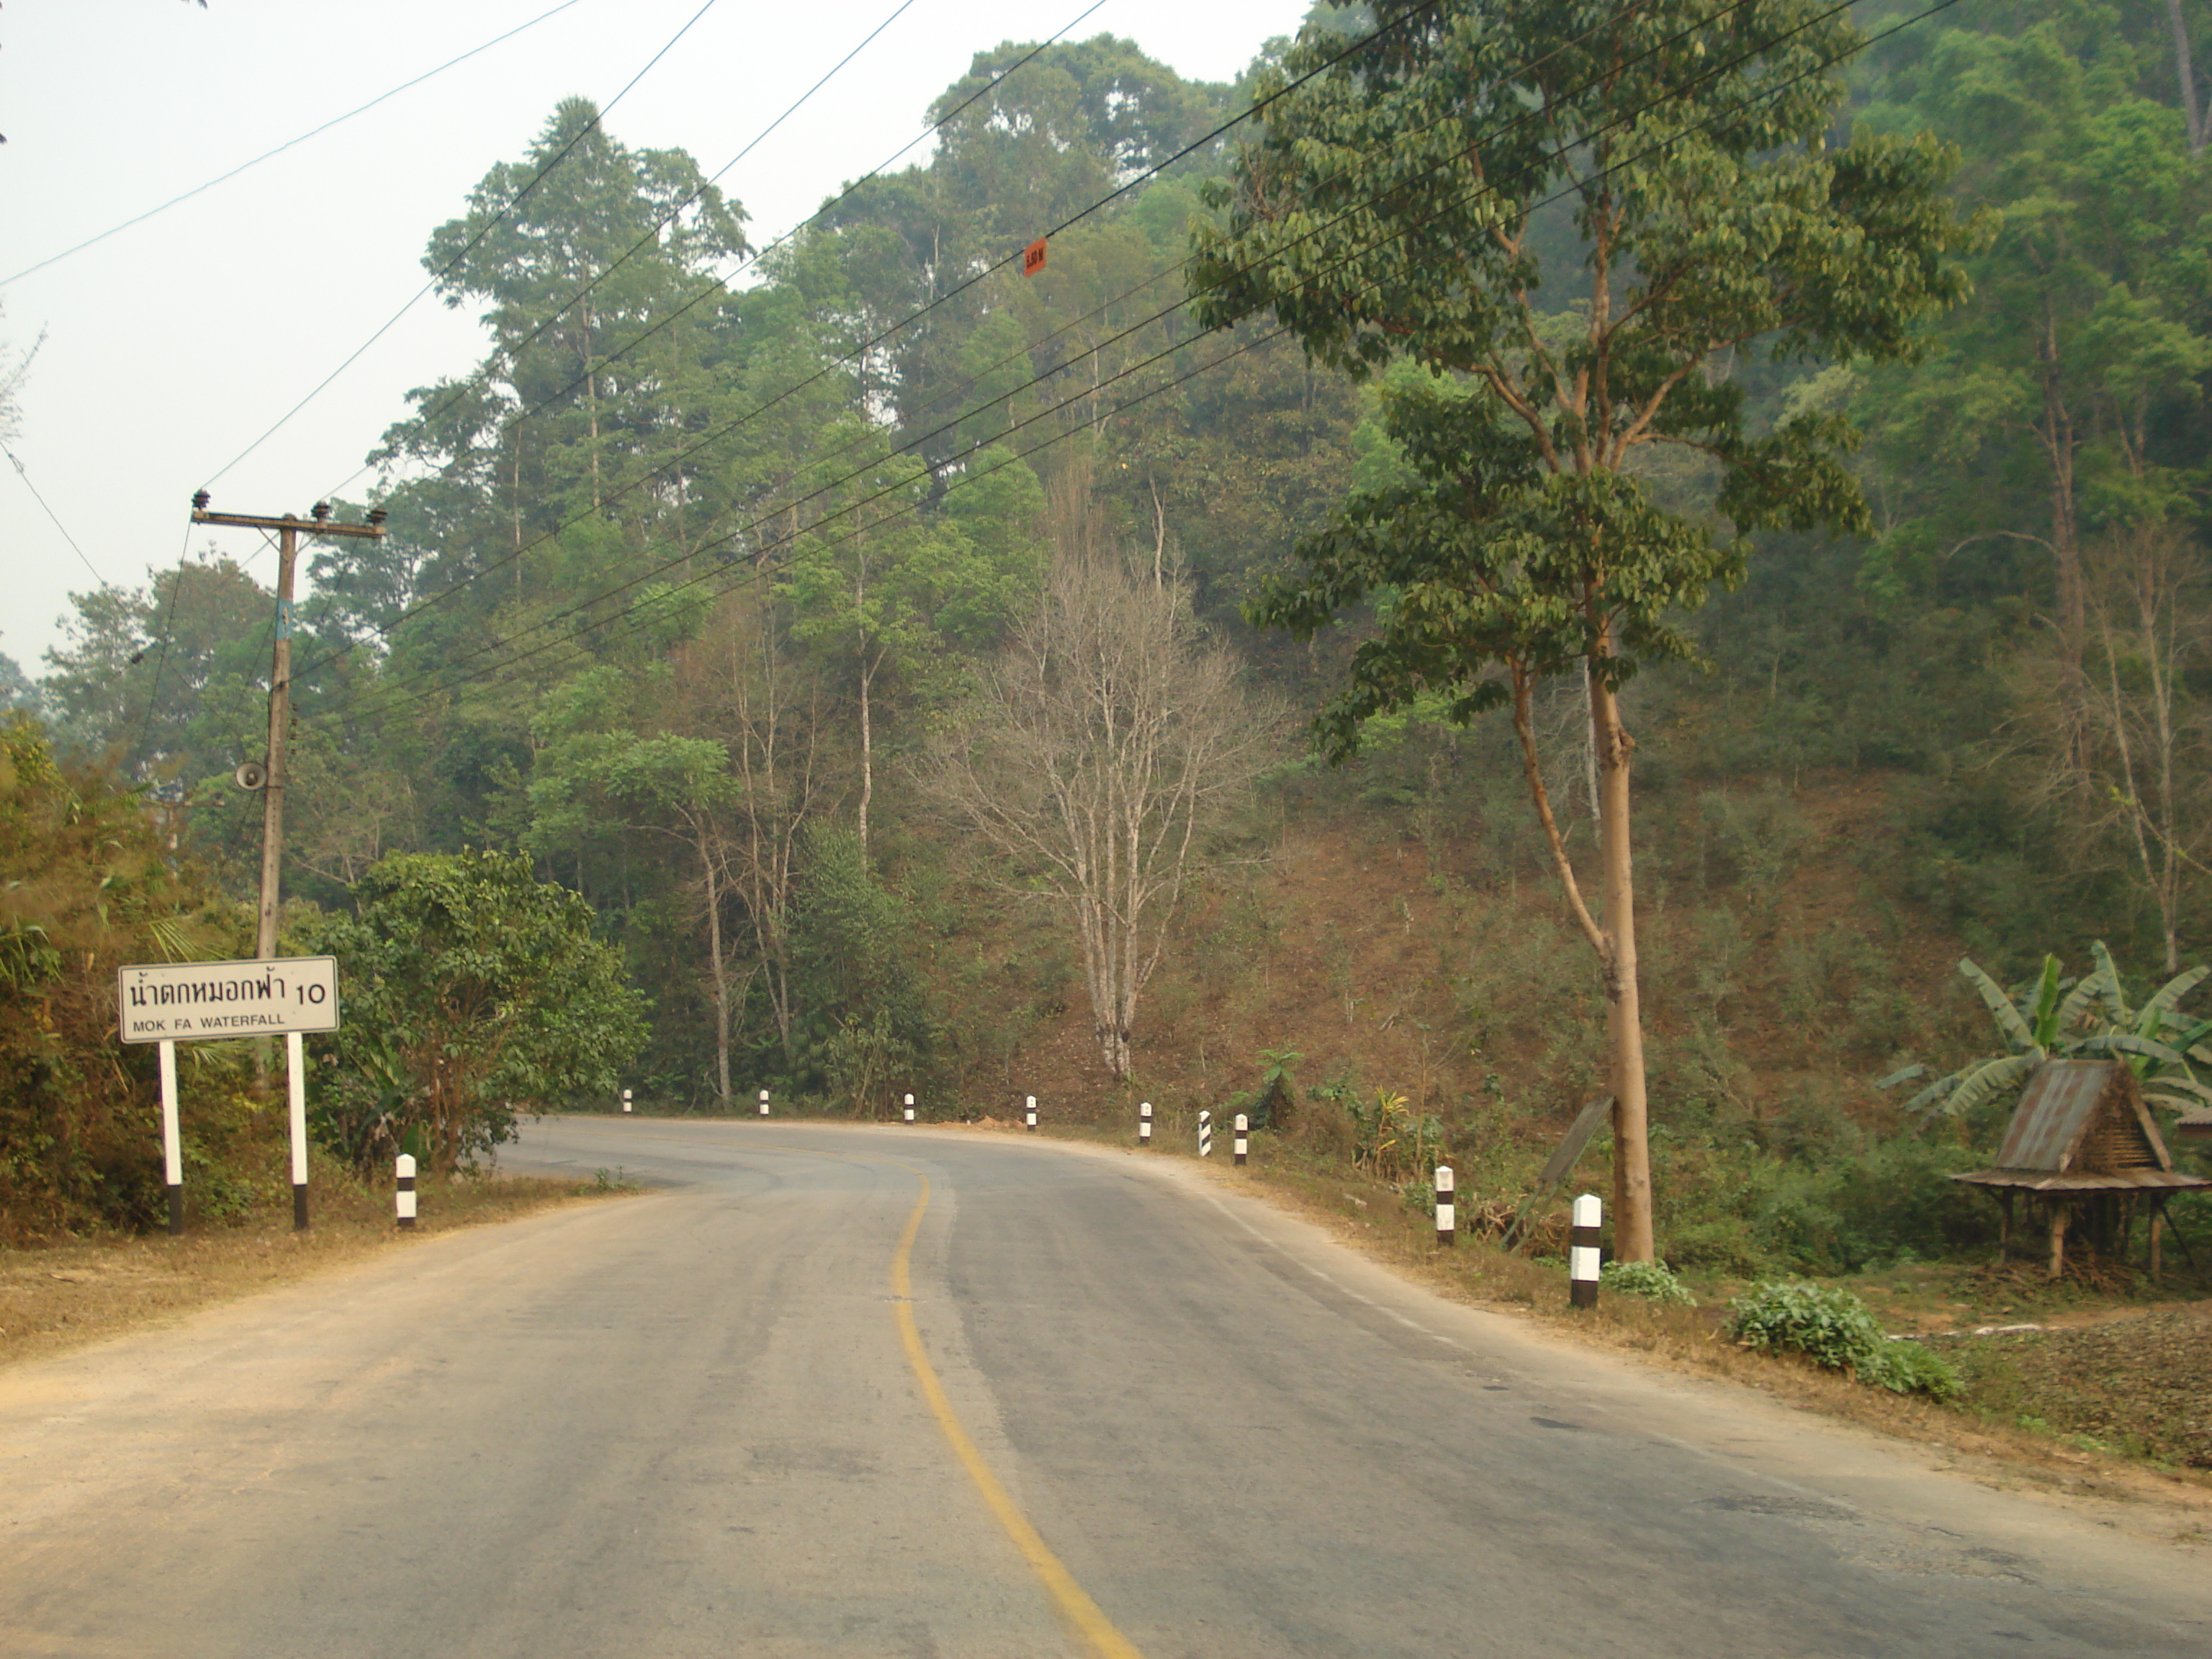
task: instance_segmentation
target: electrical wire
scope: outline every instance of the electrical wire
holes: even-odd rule
[[[1709,117],[1669,138],[1655,143],[1632,155],[1616,161],[1599,173],[1568,186],[1541,202],[1532,205],[1532,210],[1563,199],[1589,187],[1595,178],[1607,176],[1662,152],[1692,131],[1713,126],[1732,115],[1740,116],[1758,103],[1812,76],[1823,73],[1836,64],[1863,51],[1904,28],[1942,11],[1957,3],[1957,0],[1939,0],[1937,3],[1860,42],[1846,52],[1826,59],[1799,73],[1761,88],[1754,97],[1747,100],[1735,111]],[[641,607],[628,606],[616,617],[586,623],[562,635],[472,673],[446,681],[442,684],[386,701],[381,706],[372,706],[364,712],[368,718],[386,717],[404,708],[434,696],[446,695],[463,685],[490,676],[507,672],[520,663],[562,643],[572,642],[597,629],[607,627],[622,616],[629,615]],[[1119,413],[1194,376],[1283,335],[1288,330],[1279,327],[1226,353],[1198,368],[1191,370],[1118,405],[1109,415]],[[1007,458],[991,468],[949,485],[946,492],[981,480],[999,468],[1077,434],[1072,430],[1055,434],[1016,456]],[[825,515],[801,533],[812,535],[824,523],[854,512],[893,491],[886,490],[851,504],[836,514]],[[1103,384],[1109,384],[1139,372],[1163,358],[1188,347],[1179,343],[1118,374]],[[1418,224],[1399,229],[1337,262],[1338,266],[1421,228],[1428,220]],[[1700,79],[1711,79],[1748,61],[1759,52],[1769,50],[1773,43],[1770,42],[1735,60],[1717,65]],[[1089,387],[1052,409],[1042,411],[1011,428],[1009,432],[1057,412],[1081,397],[1095,395],[1098,387]],[[1494,183],[1486,185],[1438,210],[1439,214],[1493,192],[1498,187]],[[745,581],[757,580],[769,573],[765,566],[759,571],[748,572],[716,591],[716,596],[732,591]],[[720,573],[710,573],[708,576],[696,577],[655,597],[656,601],[665,601],[671,593],[704,583]],[[1840,4],[1806,21],[1794,33],[1810,27],[1848,9]],[[374,694],[364,694],[326,712],[335,715],[343,714]],[[1624,126],[1645,112],[1640,109],[1623,117],[1613,124],[1613,130]],[[653,619],[647,616],[636,622],[629,631],[648,625]],[[916,509],[908,507],[891,517],[904,516]],[[1556,161],[1565,153],[1562,150],[1553,155],[1547,161]],[[659,568],[664,572],[679,561],[673,561]],[[832,544],[833,547],[850,539],[849,536]],[[1591,136],[1602,136],[1602,130],[1600,135],[1584,135],[1583,143]],[[623,585],[625,588],[635,583]]]
[[[675,460],[619,488],[611,495],[603,495],[600,501],[593,509],[578,514],[510,553],[487,563],[449,586],[408,607],[389,623],[380,625],[374,632],[387,638],[391,631],[416,615],[542,546],[576,524],[584,521],[603,508],[606,501],[620,499],[632,490],[642,487],[675,466],[679,466],[707,443],[727,435],[751,420],[769,411],[784,401],[833,374],[863,357],[868,352],[973,287],[1010,265],[1023,256],[1018,252],[1008,255],[994,264],[972,275],[966,280],[919,309],[854,347],[842,356],[833,361],[814,373],[732,422],[678,455]],[[1340,52],[1312,70],[1287,84],[1268,98],[1259,101],[1152,167],[1136,175],[1113,191],[1075,213],[1045,233],[1047,239],[1075,225],[1136,187],[1212,141],[1278,99],[1318,76],[1345,57],[1370,43],[1389,29],[1396,27],[1426,11],[1433,9],[1438,0],[1430,0],[1430,3],[1404,14],[1391,22],[1352,42]],[[583,384],[586,379],[615,358],[611,356],[592,366],[553,397],[556,398]],[[633,349],[645,339],[683,313],[678,312],[623,348],[623,352]],[[960,106],[963,110],[991,88],[988,85]],[[693,304],[720,287],[719,283],[694,299]],[[535,406],[532,412],[540,411],[554,399],[550,398]],[[1602,23],[1593,25],[1582,39],[1596,32]],[[944,118],[947,123],[960,112],[957,110]],[[1001,363],[1012,361],[1017,353],[1000,360]],[[448,409],[457,398],[441,406]],[[972,386],[975,380],[972,376],[966,385]],[[1737,0],[1737,4],[1748,3],[1748,0]],[[540,331],[548,325],[541,324]],[[360,477],[358,471],[353,477]],[[1016,392],[1024,388],[1017,387]],[[842,449],[835,453],[845,453]]]
[[[507,426],[513,432],[714,295],[726,292],[735,277],[822,219],[1023,68],[1107,3],[1107,0],[1093,0],[1084,10],[943,117],[828,201],[812,215],[760,250],[748,250],[727,275],[717,275],[681,306],[612,353],[588,362],[583,374],[521,411]],[[487,387],[501,361],[512,366],[518,354],[542,337],[572,307],[579,303],[641,249],[656,242],[661,231],[735,166],[898,15],[895,13],[773,123],[629,248],[516,342],[495,348],[491,358],[454,387],[443,402],[420,416],[418,424],[431,425],[471,392]],[[337,496],[369,470],[374,462],[359,468],[323,495]]]
[[[0,453],[3,453],[27,489],[76,556],[104,590],[112,585],[94,566],[51,505],[30,478],[24,464],[12,450],[0,445]]]
[[[512,39],[579,3],[580,0],[561,0],[559,3],[525,22],[277,146],[224,173],[0,280],[0,288],[50,267],[243,174],[246,172]]]
[[[671,52],[718,0],[705,0],[703,4],[594,117],[562,147],[433,277],[335,368],[264,432],[206,480],[203,489],[212,485],[256,451],[363,356],[425,296],[434,291],[439,284],[592,133],[599,129],[605,116]]]
[[[592,517],[596,509],[580,511],[526,545],[482,567],[478,570],[410,607],[399,616],[376,631],[388,637],[390,631],[411,617],[465,587],[471,582],[500,568],[552,540],[563,532]],[[639,488],[682,465],[708,445],[720,440],[796,391],[817,381],[837,367],[834,364],[802,380],[796,388],[787,388],[786,392],[713,433],[708,434],[678,455],[676,459],[617,489],[612,495],[602,498],[605,500],[617,500],[631,490]],[[1064,368],[1049,371],[1042,375],[1032,376],[1030,380],[1004,393],[999,394],[976,409],[969,410],[945,422],[935,428],[909,436],[892,453],[908,453],[927,444],[931,439],[940,436],[982,411],[1001,402],[1009,402],[1023,392],[1043,384],[1066,371]],[[678,565],[688,562],[688,556],[679,556],[637,575],[611,589],[605,590],[562,611],[558,611],[532,625],[526,632],[554,625],[592,605],[601,603],[665,573]],[[740,534],[802,506],[807,501],[867,471],[877,463],[872,462],[832,480],[816,489],[766,514],[732,534]],[[1128,337],[1172,314],[1188,302],[1187,296],[1124,328],[1119,332],[1093,343],[1092,349],[1094,353]],[[1079,319],[1027,347],[1018,348],[1000,359],[999,362],[979,371],[965,383],[965,386],[972,388],[976,380],[994,371],[996,368],[1013,361],[1036,347],[1076,326],[1091,316],[1096,316],[1119,301],[1106,302],[1083,319]],[[1279,92],[1252,106],[1255,111],[1263,107],[1275,97],[1280,96],[1331,66],[1350,52],[1377,39],[1383,31],[1379,29],[1368,35],[1360,37],[1344,51],[1328,59],[1313,71],[1288,84]],[[1553,52],[1522,67],[1521,73],[1528,73],[1573,46],[1581,44],[1606,27],[1608,21],[1601,19],[1574,40],[1555,49]],[[1711,23],[1711,19],[1705,19],[1699,23],[1690,26],[1648,49],[1643,57],[1646,58],[1655,55],[1676,40]],[[1338,223],[1369,204],[1362,202],[1316,227],[1304,240],[1308,240]],[[1134,293],[1162,277],[1182,269],[1188,262],[1185,261],[1177,262],[1161,270],[1127,293]],[[1498,131],[1500,136],[1528,120],[1538,118],[1543,112],[1531,108]],[[462,655],[458,660],[465,662],[482,654],[486,651],[499,648],[501,644],[513,643],[512,640],[506,641],[491,641]],[[831,451],[824,459],[834,459],[838,456],[850,452],[853,448],[867,441],[867,434]],[[1405,14],[1390,27],[1394,27],[1433,7],[1424,7],[1416,11]],[[874,338],[878,342],[907,324],[903,322],[893,325]],[[1750,3],[1750,0],[1738,0],[1726,10],[1731,11],[1741,9],[1742,5]],[[1592,84],[1604,74],[1617,72],[1619,66],[1611,66],[1593,79]],[[1821,16],[1831,16],[1844,8],[1837,6]],[[1159,353],[1146,360],[1146,363],[1158,361]],[[858,349],[864,350],[871,348],[875,342],[872,341]],[[1817,18],[1802,27],[1809,27],[1821,19]],[[1711,72],[1717,75],[1725,69],[1725,65]],[[1226,130],[1226,126],[1236,125],[1232,120],[1217,131]],[[1171,157],[1163,166],[1170,165],[1176,158]],[[839,362],[849,362],[855,353]],[[1189,146],[1178,154],[1188,154]],[[318,659],[318,666],[329,658]],[[952,395],[958,396],[957,389]],[[1076,218],[1085,216],[1079,213]],[[933,307],[924,307],[925,312]]]

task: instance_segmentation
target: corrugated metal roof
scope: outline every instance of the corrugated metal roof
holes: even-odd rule
[[[2212,1188],[2212,1180],[2157,1169],[2112,1173],[2066,1173],[1999,1168],[1953,1175],[1948,1178],[1976,1184],[2058,1194],[2138,1190],[2190,1190]]]
[[[2112,1081],[2117,1062],[2084,1060],[2053,1060],[2039,1066],[2024,1089],[1998,1156],[1998,1167],[2008,1170],[2059,1171],[2064,1168],[2066,1158],[2089,1123],[2106,1089]]]

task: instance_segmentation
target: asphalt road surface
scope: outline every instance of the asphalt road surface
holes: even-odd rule
[[[641,1120],[555,1120],[528,1130],[515,1165],[631,1171],[662,1191],[419,1242],[362,1267],[90,1350],[0,1372],[0,1654],[497,1658],[1175,1656],[1753,1657],[2212,1655],[2212,1583],[2203,1553],[2142,1538],[2087,1514],[1932,1470],[1938,1455],[1816,1422],[1751,1394],[1587,1353],[1402,1285],[1294,1222],[1169,1160],[966,1131]]]

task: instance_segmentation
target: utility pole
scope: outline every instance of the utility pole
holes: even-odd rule
[[[257,936],[257,958],[265,960],[276,957],[281,892],[284,792],[288,778],[287,753],[289,722],[290,655],[296,558],[300,535],[378,540],[384,536],[385,509],[373,508],[363,525],[331,523],[329,503],[317,502],[307,521],[290,515],[275,517],[208,512],[209,493],[202,489],[192,497],[192,523],[252,528],[277,533],[280,556],[276,597],[276,618],[269,700],[269,734],[263,783],[264,824]]]

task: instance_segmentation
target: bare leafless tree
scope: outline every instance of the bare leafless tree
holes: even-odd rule
[[[1114,1078],[1130,1075],[1138,998],[1158,963],[1182,891],[1207,860],[1214,830],[1280,750],[1280,714],[1244,690],[1234,656],[1204,636],[1183,582],[1116,550],[1102,552],[1082,533],[1056,538],[1055,561],[1036,606],[963,709],[945,723],[921,766],[929,795],[997,854],[1009,891],[1043,895],[1066,909],[1077,927],[1100,1054]],[[1080,531],[1087,514],[1054,515]]]
[[[2212,592],[2204,550],[2172,526],[2148,525],[2120,531],[2086,546],[2083,564],[2086,653],[2078,668],[2078,702],[2069,703],[2064,683],[2075,672],[2072,661],[2033,661],[2022,677],[2031,713],[2027,730],[2044,729],[2039,794],[2071,815],[2084,834],[2082,847],[2108,847],[2158,912],[2166,973],[2179,971],[2182,923],[2191,885],[2212,860],[2212,710],[2197,690],[2212,663]],[[2072,729],[2060,732],[2062,710]]]

